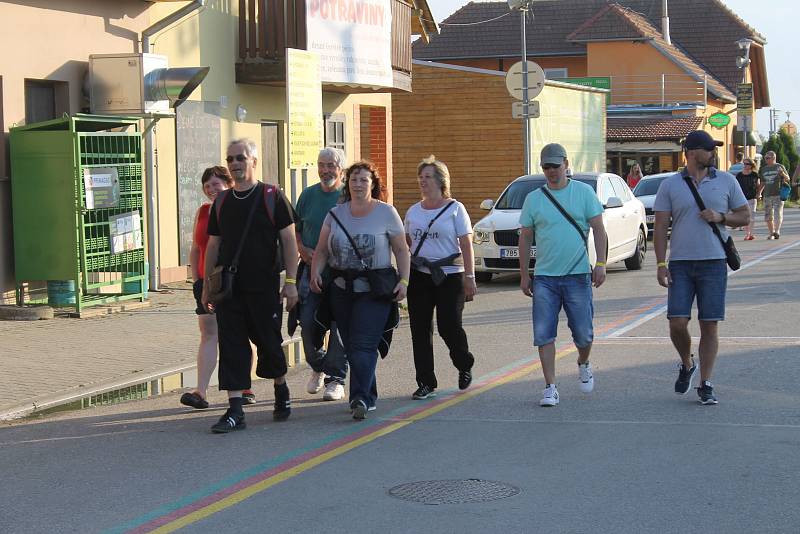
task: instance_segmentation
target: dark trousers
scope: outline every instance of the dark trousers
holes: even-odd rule
[[[330,288],[330,304],[350,367],[350,401],[363,400],[368,407],[374,406],[377,398],[376,367],[379,354],[378,349],[391,308],[390,302],[372,298],[369,293],[351,293],[331,283]]]
[[[218,306],[216,310],[219,345],[219,389],[224,390],[242,390],[251,388],[251,367],[252,355],[251,340],[257,349],[257,358],[256,375],[263,378],[278,378],[284,376],[287,371],[286,359],[282,347],[281,323],[282,309],[278,289],[263,292],[245,293],[235,293],[232,299]]]
[[[417,385],[436,388],[438,385],[434,369],[433,334],[433,313],[435,308],[438,331],[448,348],[452,362],[459,371],[469,371],[474,363],[474,357],[469,351],[467,337],[462,325],[462,316],[465,299],[463,284],[463,273],[447,275],[446,280],[439,286],[435,286],[430,275],[412,269],[407,296]]]

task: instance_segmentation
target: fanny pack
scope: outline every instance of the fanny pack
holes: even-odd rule
[[[720,231],[716,223],[708,221],[713,231],[720,241],[724,249],[728,266],[735,271],[741,267],[741,261],[739,253],[735,246],[732,236],[728,236],[727,240],[723,239]],[[703,201],[693,183],[691,177],[684,175],[684,178],[693,195],[698,206],[701,212],[706,209]]]
[[[433,224],[449,207],[456,202],[452,200],[444,206],[430,221],[411,257],[411,265],[418,270],[423,267],[429,269],[434,285],[439,286],[445,281],[447,275],[441,267],[446,266],[455,265],[455,260],[461,256],[460,252],[451,255],[436,261],[431,261],[418,255],[421,248],[428,236],[430,230]]]
[[[394,267],[389,267],[377,269],[369,269],[355,242],[347,230],[331,209],[329,213],[336,222],[342,229],[349,241],[361,264],[362,270],[331,270],[334,277],[343,277],[346,283],[346,289],[352,292],[352,281],[357,278],[366,278],[370,287],[370,294],[377,299],[382,300],[392,300],[395,295],[395,288],[399,282],[399,275]]]

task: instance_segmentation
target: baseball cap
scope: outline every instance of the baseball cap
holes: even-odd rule
[[[546,144],[542,149],[540,158],[542,165],[547,164],[561,165],[567,157],[566,149],[561,145],[557,143]]]
[[[702,130],[696,130],[689,133],[685,139],[683,145],[686,150],[702,149],[710,151],[714,149],[714,147],[723,146],[723,142],[713,139],[710,134]]]

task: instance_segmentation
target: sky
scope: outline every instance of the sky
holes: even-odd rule
[[[800,65],[793,56],[800,41],[797,13],[800,2],[796,0],[721,0],[736,14],[767,39],[765,50],[771,105],[782,112],[778,115],[778,124],[786,120],[786,111],[792,113],[792,122],[800,125],[800,69]],[[441,22],[470,0],[427,0],[437,22]],[[766,136],[769,130],[769,112],[767,108],[757,111],[757,129]],[[535,1],[533,7],[535,13]]]

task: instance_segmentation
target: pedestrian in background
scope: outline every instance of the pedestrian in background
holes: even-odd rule
[[[728,170],[728,172],[734,175],[744,170],[744,154],[741,152],[737,152],[735,156],[735,162]]]
[[[724,320],[727,277],[726,253],[720,240],[729,238],[726,226],[735,227],[746,225],[750,222],[750,208],[740,186],[733,176],[711,166],[716,146],[723,146],[705,131],[697,130],[688,134],[682,146],[687,164],[684,170],[665,179],[660,186],[655,201],[654,246],[657,262],[657,281],[662,286],[668,288],[668,316],[670,338],[681,360],[674,388],[676,393],[684,396],[689,390],[697,370],[691,349],[691,338],[688,329],[693,304],[696,296],[700,333],[699,352],[701,384],[697,389],[700,403],[706,405],[718,404],[711,381],[718,350],[718,322]],[[696,189],[706,208],[701,211],[691,188]],[[671,224],[669,260],[667,264],[667,231]],[[721,237],[716,236],[709,223],[717,224]]]
[[[474,358],[469,349],[467,337],[462,325],[462,315],[465,301],[472,300],[477,291],[475,280],[471,221],[463,204],[451,198],[449,170],[444,163],[431,156],[421,161],[417,168],[418,180],[422,200],[409,208],[404,223],[407,243],[412,251],[410,281],[408,292],[408,310],[411,330],[417,389],[412,396],[415,400],[434,396],[438,383],[434,370],[433,331],[433,314],[435,309],[438,332],[448,347],[451,360],[458,371],[458,388],[464,391],[471,383]]]
[[[525,199],[519,221],[521,226],[519,243],[520,285],[524,294],[533,298],[532,313],[534,344],[537,348],[546,385],[539,405],[547,407],[557,406],[560,401],[555,378],[555,342],[560,311],[565,310],[574,343],[577,348],[580,389],[585,393],[591,392],[595,384],[589,359],[593,341],[593,308],[592,285],[600,288],[606,277],[607,236],[602,219],[603,208],[593,189],[584,183],[567,178],[569,163],[564,147],[553,142],[542,149],[540,159],[546,182],[542,187],[529,193]],[[590,227],[594,234],[594,243],[597,261],[593,268],[590,263],[587,242]],[[536,260],[533,279],[529,273],[530,248],[535,234],[536,240]]]
[[[753,159],[747,158],[742,161],[743,171],[736,173],[736,178],[748,203],[750,210],[750,223],[744,227],[746,232],[744,240],[752,240],[756,238],[753,232],[755,221],[755,217],[756,205],[762,188],[759,176],[755,169]]]
[[[229,408],[212,428],[212,432],[225,433],[246,428],[241,393],[251,387],[252,351],[250,343],[254,343],[257,349],[256,376],[273,379],[275,396],[273,419],[280,421],[286,420],[291,414],[290,392],[285,379],[287,365],[282,346],[281,323],[283,297],[288,311],[297,304],[296,273],[298,255],[292,207],[278,187],[263,184],[256,179],[257,151],[255,143],[248,139],[237,139],[228,144],[226,160],[235,185],[228,193],[218,196],[213,206],[208,228],[209,240],[206,252],[205,272],[207,276],[218,266],[230,266],[242,244],[232,295],[227,301],[214,303],[219,335],[219,388],[228,392]],[[282,251],[286,274],[284,287],[280,287],[278,251]],[[204,307],[209,303],[208,284],[205,284],[202,299]]]
[[[631,168],[626,178],[626,182],[632,191],[642,178],[643,177],[641,168],[639,163],[635,163]]]
[[[789,184],[790,178],[788,173],[784,166],[776,162],[776,154],[772,151],[768,151],[764,156],[764,162],[759,171],[759,175],[763,188],[762,192],[764,200],[765,218],[768,228],[769,235],[768,240],[779,239],[782,224],[784,203],[780,196],[780,189],[783,184]]]
[[[311,287],[316,292],[329,291],[330,308],[350,364],[350,407],[354,419],[361,420],[366,418],[367,412],[375,409],[377,396],[376,369],[379,349],[390,314],[396,303],[405,298],[409,279],[410,259],[402,222],[394,207],[382,201],[385,193],[381,179],[375,167],[369,162],[357,162],[347,169],[343,195],[344,202],[334,207],[324,221],[312,262]],[[392,300],[376,293],[380,288],[371,286],[369,270],[375,276],[392,266],[392,253],[395,257],[400,278],[390,290],[394,295]],[[327,264],[331,269],[331,280],[327,285],[323,284],[322,271]]]
[[[201,177],[201,183],[204,194],[209,201],[201,205],[196,212],[193,234],[193,239],[189,257],[193,282],[193,292],[196,303],[196,312],[201,338],[197,356],[197,387],[192,391],[183,394],[180,399],[181,404],[198,409],[208,408],[207,391],[212,374],[217,362],[217,344],[218,340],[216,318],[202,303],[202,294],[205,275],[205,263],[206,249],[209,238],[207,231],[209,215],[212,203],[219,193],[233,186],[233,179],[227,168],[220,166],[206,168]]]
[[[320,302],[320,295],[310,290],[310,269],[315,249],[318,245],[321,228],[328,212],[342,200],[343,177],[346,160],[345,153],[339,149],[327,147],[321,150],[318,156],[318,173],[320,182],[303,190],[296,204],[296,227],[298,248],[301,260],[298,267],[299,319],[306,360],[312,370],[307,386],[308,393],[315,394],[324,388],[323,400],[330,401],[339,400],[344,397],[344,388],[347,372],[347,360],[334,323],[330,331],[327,350],[323,346],[324,331],[319,328],[315,321],[315,314]]]

